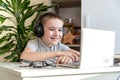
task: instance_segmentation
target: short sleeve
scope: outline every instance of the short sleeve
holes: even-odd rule
[[[66,45],[61,43],[61,45],[60,43],[61,51],[65,51],[71,49]]]
[[[27,42],[26,48],[29,48],[34,51],[37,51],[38,45],[36,40],[30,40],[29,42],[28,40],[28,44]]]

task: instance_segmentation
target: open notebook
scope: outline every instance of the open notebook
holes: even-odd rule
[[[78,62],[74,64],[70,65],[72,64],[67,65],[63,64],[58,65],[64,67],[79,68],[91,68],[102,67],[106,67],[113,66],[114,49],[115,37],[115,32],[111,31],[102,30],[92,29],[86,28],[82,28],[81,37],[81,42],[80,46],[81,44],[80,51],[81,55],[80,62]]]

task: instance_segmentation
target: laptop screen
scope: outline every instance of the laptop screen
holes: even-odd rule
[[[113,66],[114,49],[115,37],[115,32],[111,31],[102,30],[92,29],[86,28],[82,28],[81,39],[81,57],[80,68],[87,68],[102,67],[106,67]]]

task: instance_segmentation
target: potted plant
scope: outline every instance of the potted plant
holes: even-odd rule
[[[52,5],[48,6],[43,4],[43,3],[36,4],[34,5],[30,5],[31,0],[0,0],[0,11],[4,12],[11,15],[13,17],[9,17],[4,15],[0,13],[0,55],[4,54],[9,53],[8,55],[4,57],[5,61],[10,61],[15,62],[19,61],[21,52],[23,51],[29,39],[33,38],[33,27],[36,19],[39,15],[40,14],[43,12],[47,11],[50,8],[54,6]],[[36,14],[32,21],[30,25],[28,26],[25,25],[25,21],[29,18],[34,15],[35,14]],[[3,25],[2,23],[6,21],[7,20],[11,21],[14,25],[14,26]],[[2,33],[4,32],[8,32],[4,35]]]

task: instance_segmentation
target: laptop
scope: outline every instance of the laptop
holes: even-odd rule
[[[82,68],[80,69],[88,68],[92,68],[107,67],[113,66],[114,50],[115,36],[115,32],[111,31],[102,30],[94,29],[86,28],[82,28],[81,31],[81,42],[80,46],[81,44],[80,50],[81,56],[79,57],[81,57],[79,62],[76,62],[72,64],[59,64],[57,65],[63,67],[76,68]]]
[[[82,28],[81,37],[81,47],[80,52],[81,50],[81,55],[80,68],[93,68],[104,67],[108,67],[113,66],[114,60],[114,53],[115,37],[115,32],[113,31],[100,30],[96,29],[84,28]]]

